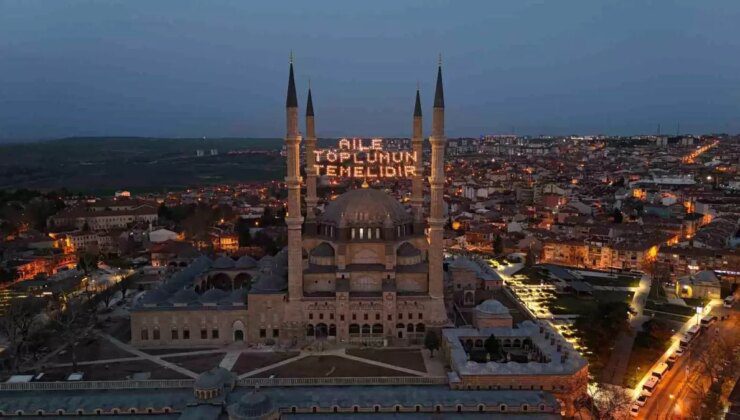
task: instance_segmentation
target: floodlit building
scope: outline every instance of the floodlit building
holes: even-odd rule
[[[441,65],[438,69],[434,104],[430,185],[431,201],[429,211],[424,210],[421,158],[416,160],[409,210],[384,191],[365,187],[348,191],[328,203],[323,212],[317,212],[316,184],[318,172],[315,166],[316,139],[312,98],[310,88],[306,107],[305,182],[300,175],[300,144],[305,140],[299,135],[297,96],[291,62],[286,104],[287,124],[286,146],[288,203],[287,208],[288,243],[286,248],[275,256],[262,258],[256,267],[235,267],[223,258],[212,262],[199,258],[174,280],[170,279],[160,289],[149,291],[132,313],[133,344],[145,347],[220,344],[231,341],[244,341],[251,344],[275,342],[291,346],[322,339],[344,343],[361,343],[372,345],[421,343],[427,329],[449,326],[443,293],[443,227],[445,223],[443,198],[445,137],[444,130],[444,104]],[[417,90],[413,121],[412,147],[417,156],[422,156],[422,116],[420,98]],[[301,189],[305,184],[305,219],[301,207]],[[222,278],[227,272],[240,281],[227,281]],[[214,288],[227,293],[222,296]]]

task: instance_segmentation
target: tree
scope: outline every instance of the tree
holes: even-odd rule
[[[243,218],[239,217],[236,222],[235,226],[235,230],[238,235],[239,243],[239,247],[245,247],[250,245],[252,240],[251,235],[250,228],[250,222]]]
[[[500,360],[504,357],[503,350],[500,344],[494,334],[491,334],[484,342],[484,348],[490,357],[491,360],[496,361]]]
[[[603,420],[620,420],[628,417],[628,411],[632,403],[632,399],[626,389],[618,386],[600,383],[594,387],[588,386],[588,394],[590,398],[591,405],[590,410],[593,418]]]
[[[525,262],[525,266],[530,267],[534,266],[536,263],[536,257],[534,249],[530,247],[526,255]]]
[[[621,224],[623,221],[623,215],[620,209],[619,208],[615,208],[612,214],[613,219],[614,223]]]
[[[77,269],[83,271],[87,276],[93,270],[97,269],[98,265],[99,257],[94,254],[86,252],[80,255],[78,259]]]
[[[493,242],[493,251],[495,255],[499,255],[503,253],[504,252],[504,248],[503,239],[500,235],[496,235]]]
[[[425,335],[424,342],[424,347],[430,351],[430,356],[433,357],[434,351],[439,349],[440,345],[440,340],[438,334],[432,330],[428,330]]]
[[[66,294],[60,294],[55,297],[55,308],[52,312],[50,317],[53,324],[57,328],[57,333],[69,347],[72,363],[73,370],[77,371],[77,366],[76,351],[78,343],[87,332],[89,326],[95,321],[95,317],[91,314],[90,307],[91,309],[90,301],[85,301],[80,297],[72,297]]]
[[[8,348],[12,351],[11,363],[13,363],[11,370],[18,371],[23,354],[24,347],[30,335],[35,317],[40,313],[43,307],[43,300],[33,297],[28,297],[24,298],[13,298],[5,309],[5,313],[0,319],[0,330],[7,339],[9,344]]]

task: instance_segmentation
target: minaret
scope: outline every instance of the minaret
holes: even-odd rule
[[[298,128],[298,108],[292,58],[291,53],[289,77],[286,105],[286,135],[285,140],[287,156],[287,172],[285,180],[288,191],[287,213],[285,218],[288,231],[288,296],[290,300],[300,299],[302,295],[302,219],[300,206],[301,178],[299,170],[300,161],[299,150],[301,139]]]
[[[411,201],[414,217],[414,234],[422,233],[424,228],[423,217],[423,171],[422,158],[423,148],[422,117],[420,93],[417,86],[415,105],[413,117],[412,142],[412,149],[416,157],[415,172],[412,178],[412,190]]]
[[[306,165],[305,169],[306,177],[306,219],[305,228],[307,234],[316,234],[315,209],[318,201],[316,193],[316,174],[314,166],[315,162],[316,137],[314,119],[314,111],[312,101],[312,94],[309,80],[309,85],[306,112],[306,123],[305,154]]]
[[[443,298],[443,235],[445,222],[443,208],[443,197],[445,180],[444,165],[444,159],[446,138],[444,132],[444,99],[441,68],[441,56],[438,68],[432,120],[432,132],[429,139],[431,146],[431,175],[429,179],[431,194],[430,215],[428,219],[429,229],[429,293],[432,298]]]

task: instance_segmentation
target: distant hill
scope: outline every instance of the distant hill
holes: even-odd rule
[[[0,188],[21,188],[51,189],[64,187],[74,191],[105,192],[124,188],[132,190],[151,190],[176,189],[205,184],[276,179],[284,175],[284,159],[277,154],[282,145],[282,139],[219,138],[212,139],[176,138],[102,137],[76,137],[52,140],[6,144],[0,144]],[[218,156],[210,156],[210,149],[218,150]],[[197,150],[203,150],[205,156],[197,157]],[[258,155],[245,152],[265,151]],[[228,154],[235,151],[244,152],[237,154]]]

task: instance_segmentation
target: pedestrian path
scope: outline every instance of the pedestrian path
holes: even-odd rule
[[[230,370],[232,369],[242,352],[238,350],[234,350],[227,353],[220,363],[219,366],[225,369]]]
[[[432,357],[428,350],[425,349],[421,351],[427,373],[426,377],[427,376],[436,376],[434,377],[446,376],[446,371],[444,367],[441,352],[437,351],[436,357]]]

